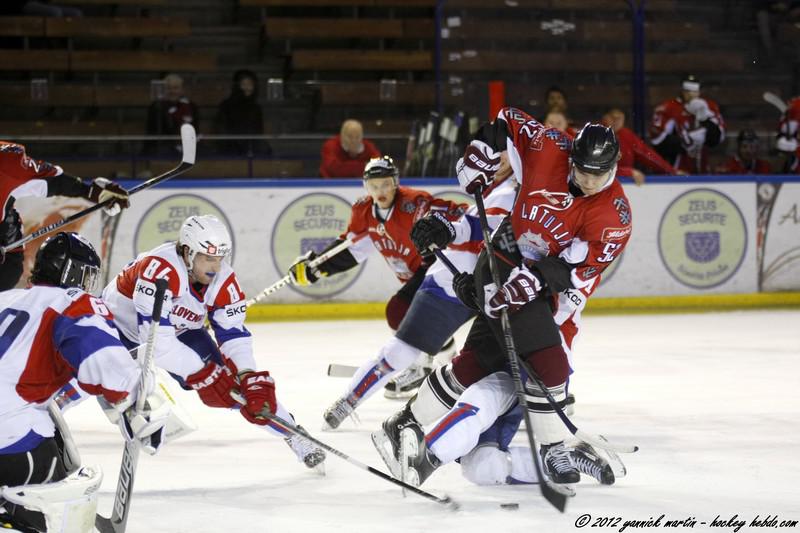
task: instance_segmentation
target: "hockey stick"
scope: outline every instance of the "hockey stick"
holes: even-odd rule
[[[632,453],[638,451],[638,446],[634,445],[622,445],[611,443],[604,438],[596,437],[586,433],[575,426],[547,389],[541,382],[533,370],[524,359],[519,358],[520,363],[531,378],[544,392],[548,402],[565,425],[570,432],[576,437],[596,447],[621,453]],[[441,250],[436,249],[434,252],[439,260],[441,260],[453,275],[461,273],[450,260],[443,254]]]
[[[786,103],[776,94],[769,91],[765,91],[762,96],[765,101],[770,104],[776,107],[781,113],[785,113],[788,107]]]
[[[566,487],[555,485],[545,476],[537,448],[532,423],[528,409],[522,408],[523,416],[534,465],[540,480],[539,486],[542,494],[546,500],[558,510],[563,513],[565,509],[567,497],[574,495],[574,491]],[[515,392],[520,406],[527,406],[525,391],[520,372],[517,352],[515,346],[507,310],[504,307],[501,311],[501,324],[507,357],[515,387]],[[491,239],[488,221],[481,191],[477,190],[474,195],[484,239],[484,243],[489,263],[489,269],[494,283],[498,290],[501,286],[498,267]],[[440,252],[436,257],[444,257]],[[445,265],[450,262],[445,257]]]
[[[155,177],[128,190],[129,196],[152,187],[162,182],[184,173],[194,166],[196,153],[196,136],[194,128],[188,124],[184,124],[181,129],[181,137],[183,158],[180,164],[168,172]],[[67,225],[111,204],[114,199],[110,199],[100,203],[96,204],[57,222],[47,225],[28,235],[18,240],[0,248],[0,257],[2,257],[9,251],[24,245],[57,229]]]
[[[330,363],[327,370],[327,375],[330,377],[352,377],[358,369],[359,367],[348,365],[334,363]]]
[[[269,420],[280,430],[291,433],[306,439],[324,450],[337,456],[351,464],[374,475],[401,487],[427,499],[443,505],[448,509],[454,511],[459,509],[459,505],[447,495],[441,496],[436,495],[397,479],[377,469],[363,463],[313,437],[303,430],[273,414],[272,414],[266,406],[260,415]],[[235,391],[231,391],[231,397],[243,406],[246,403],[243,397]]]
[[[317,267],[334,256],[347,249],[357,242],[368,235],[368,232],[364,232],[346,240],[324,253],[314,258],[308,265],[309,268]],[[254,297],[247,300],[246,304],[248,307],[263,300],[268,296],[276,292],[286,286],[292,283],[292,277],[288,274],[265,289],[260,293]]]
[[[140,442],[135,438],[125,444],[115,497],[114,505],[111,517],[107,518],[96,514],[95,527],[102,533],[124,533],[128,518],[136,468],[137,468],[140,449]],[[165,279],[157,279],[155,283],[154,303],[152,313],[151,324],[144,355],[142,359],[142,372],[139,384],[137,400],[135,406],[136,412],[142,412],[145,406],[146,386],[150,376],[155,372],[154,365],[154,351],[155,337],[161,317],[161,313],[168,284]]]

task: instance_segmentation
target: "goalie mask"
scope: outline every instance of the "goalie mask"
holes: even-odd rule
[[[101,262],[99,257],[90,242],[76,232],[61,232],[50,237],[42,244],[37,252],[30,280],[32,284],[44,284],[66,288],[77,287],[89,292],[93,290],[99,275]]]
[[[573,141],[570,159],[572,163],[570,178],[586,195],[594,194],[610,186],[616,174],[617,164],[620,154],[619,144],[613,130],[599,124],[593,124],[587,123],[580,131]]]
[[[180,247],[184,246],[188,248],[188,259],[190,271],[198,252],[213,257],[224,257],[230,255],[232,248],[232,241],[227,228],[218,218],[212,215],[202,215],[200,216],[191,216],[185,220],[180,229],[178,243]]]

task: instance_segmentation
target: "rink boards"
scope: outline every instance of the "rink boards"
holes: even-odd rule
[[[650,178],[645,186],[624,185],[633,215],[633,232],[625,252],[606,273],[592,305],[593,309],[716,307],[798,305],[798,294],[785,294],[800,289],[800,178],[772,177]],[[98,245],[111,273],[116,273],[138,253],[175,238],[181,221],[191,214],[214,213],[228,223],[234,236],[233,264],[246,293],[255,294],[284,275],[289,264],[303,252],[320,249],[346,229],[352,202],[364,194],[360,180],[222,180],[172,181],[137,194],[116,225],[96,214],[78,228]],[[252,315],[267,318],[286,316],[376,316],[382,307],[374,302],[385,301],[400,285],[378,252],[357,268],[307,288],[288,287],[271,296],[267,304],[319,304],[256,310]],[[26,232],[80,209],[80,202],[70,198],[59,202],[56,213],[52,201],[24,199],[17,203],[26,223]],[[469,201],[452,180],[408,180],[403,185],[426,189],[436,195],[459,201]],[[33,246],[25,254],[32,257]]]

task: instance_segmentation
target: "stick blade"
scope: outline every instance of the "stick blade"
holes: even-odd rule
[[[781,113],[785,113],[788,107],[786,103],[776,94],[769,91],[765,91],[762,96],[764,100],[777,108]]]
[[[540,483],[542,496],[561,513],[565,512],[566,505],[568,497],[573,496],[574,492],[569,487],[554,487],[550,482]]]
[[[181,128],[181,140],[183,156],[182,162],[193,165],[195,163],[196,155],[196,133],[194,127],[190,124],[183,124]]]
[[[112,522],[110,519],[97,514],[95,522],[95,528],[101,533],[117,533]]]

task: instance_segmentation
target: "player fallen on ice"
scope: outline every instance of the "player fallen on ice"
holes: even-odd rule
[[[401,434],[409,430],[418,447],[414,459],[419,484],[442,463],[422,426],[441,419],[460,406],[459,397],[469,387],[496,372],[507,371],[508,361],[499,317],[502,309],[507,311],[517,354],[529,364],[550,395],[563,407],[566,402],[572,343],[579,331],[581,310],[599,283],[601,273],[619,256],[627,243],[632,229],[630,204],[615,174],[620,149],[612,129],[587,123],[572,143],[564,134],[542,125],[524,112],[505,107],[494,122],[481,128],[458,164],[458,180],[469,193],[491,186],[499,160],[499,152],[506,148],[520,188],[511,214],[492,235],[502,287],[495,287],[484,248],[473,274],[460,274],[454,277],[454,290],[465,305],[471,306],[478,312],[462,351],[440,372],[434,372],[420,388],[417,397],[372,435],[377,448],[389,466],[400,457]],[[531,416],[547,476],[555,483],[576,483],[580,475],[564,443],[566,430],[545,396],[545,391],[529,379],[525,384]],[[453,430],[483,407],[477,398],[464,407],[462,415],[449,418]],[[498,410],[479,425],[485,430],[502,411]],[[442,246],[432,239],[427,245]],[[491,395],[482,398],[491,403]]]
[[[154,387],[154,381],[145,382],[146,399],[144,412],[136,412],[135,406],[142,374],[139,364],[132,359],[113,326],[111,314],[103,301],[88,294],[99,274],[100,260],[91,244],[78,234],[61,232],[47,239],[38,250],[28,288],[8,290],[0,294],[0,323],[3,327],[0,346],[0,513],[0,530],[87,532],[93,530],[98,490],[103,474],[99,467],[83,466],[68,428],[51,398],[73,378],[86,392],[103,397],[106,413],[128,440],[138,439],[145,450],[154,451],[161,439],[161,431],[170,414],[170,404]]]

